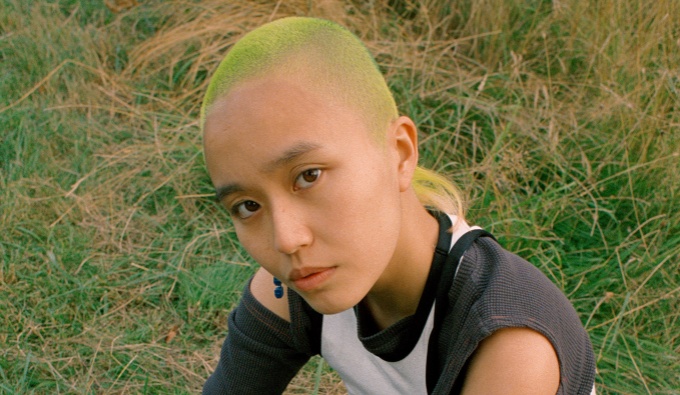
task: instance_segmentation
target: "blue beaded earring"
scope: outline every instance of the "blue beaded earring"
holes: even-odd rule
[[[275,284],[274,294],[277,299],[279,299],[283,297],[284,295],[284,289],[283,289],[281,281],[274,277],[273,280],[274,286]]]

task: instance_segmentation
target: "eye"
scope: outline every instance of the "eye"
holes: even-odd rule
[[[322,171],[319,169],[309,169],[304,171],[298,175],[295,181],[294,188],[295,190],[302,189],[306,189],[312,187],[313,183],[317,181]]]
[[[255,202],[251,200],[248,200],[241,202],[232,207],[232,214],[237,216],[242,219],[246,219],[253,215],[260,207],[259,203]]]

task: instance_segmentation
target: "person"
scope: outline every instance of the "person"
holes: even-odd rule
[[[394,99],[371,54],[356,36],[336,23],[316,18],[290,17],[270,22],[246,34],[232,47],[211,78],[200,113],[206,165],[218,199],[229,211],[240,243],[260,266],[245,288],[240,303],[229,315],[227,335],[217,367],[203,387],[204,394],[280,394],[310,357],[319,354],[339,373],[350,394],[589,394],[594,388],[595,367],[592,346],[576,312],[562,292],[531,264],[502,248],[488,232],[466,224],[459,191],[441,176],[418,166],[417,127],[409,117],[399,115]]]

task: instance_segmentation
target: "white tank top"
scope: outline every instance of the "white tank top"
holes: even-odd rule
[[[418,342],[410,354],[400,361],[388,362],[366,350],[357,335],[357,321],[353,308],[337,314],[324,316],[322,333],[321,354],[329,365],[335,369],[343,380],[349,394],[371,395],[398,394],[427,394],[426,383],[426,366],[428,342],[434,324],[434,314],[432,309]]]

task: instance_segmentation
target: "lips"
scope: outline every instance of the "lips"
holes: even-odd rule
[[[335,271],[335,267],[310,267],[306,268],[298,269],[292,271],[288,277],[297,290],[304,292],[308,292],[321,286],[333,273]]]

